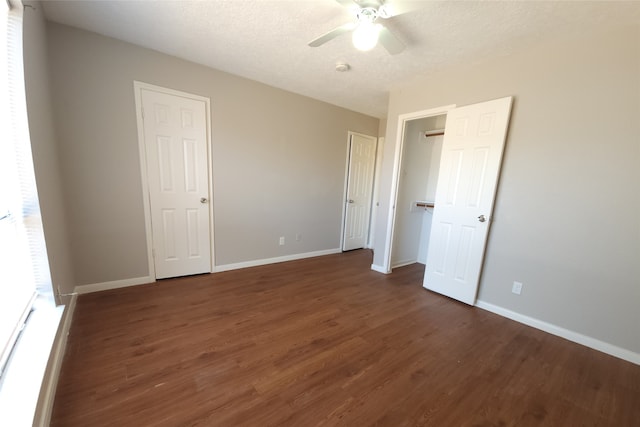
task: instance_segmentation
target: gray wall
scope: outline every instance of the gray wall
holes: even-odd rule
[[[376,224],[375,264],[383,265],[388,202],[398,115],[451,104],[464,105],[511,95],[515,98],[502,172],[479,292],[479,300],[639,353],[640,293],[640,132],[640,28],[636,26],[606,32],[597,30],[573,40],[562,40],[508,57],[475,65],[468,65],[413,81],[391,93],[387,126],[380,215]],[[513,295],[510,290],[513,280],[524,282],[522,296]]]
[[[46,35],[46,25],[40,5],[36,3],[35,8],[25,8],[24,14],[23,33],[25,84],[29,126],[35,174],[52,284],[58,293],[72,290],[75,283],[68,238],[68,231],[58,156],[58,149],[52,115],[48,73]]]
[[[220,265],[339,248],[348,130],[377,136],[379,120],[126,43],[62,25],[49,23],[47,30],[54,113],[59,149],[76,280],[78,285],[141,277],[148,275],[133,85],[134,80],[210,97],[212,109],[213,168],[216,264]],[[287,244],[279,247],[278,236],[285,236]],[[300,242],[294,241],[297,233],[303,235]]]

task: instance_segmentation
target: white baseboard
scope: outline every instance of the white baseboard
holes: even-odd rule
[[[125,279],[107,282],[98,283],[83,285],[76,286],[73,293],[83,294],[101,291],[126,287],[150,283],[155,282],[154,278],[150,276],[146,276],[142,277]]]
[[[52,413],[56,390],[63,359],[65,353],[68,336],[76,305],[77,295],[72,294],[62,316],[62,320],[55,338],[45,373],[34,418],[33,426],[44,427],[49,426]]]
[[[413,259],[411,260],[401,261],[396,263],[392,265],[392,269],[394,268],[398,268],[409,265],[414,264],[418,262],[417,259]]]
[[[640,365],[640,354],[599,340],[540,320],[482,301],[477,300],[475,306],[499,315],[549,333],[564,338],[568,340],[591,348],[638,365]]]
[[[386,268],[382,266],[376,264],[372,264],[371,266],[371,270],[381,273],[385,274],[389,274],[390,272],[386,270]]]
[[[339,253],[342,252],[340,248],[311,252],[289,255],[280,257],[270,258],[230,264],[215,266],[212,272],[220,272],[270,264],[283,262],[326,255]],[[77,294],[83,294],[126,287],[151,283],[156,281],[152,276],[145,276],[143,277],[124,279],[115,281],[75,286],[74,292]]]
[[[220,272],[258,266],[289,261],[333,254],[342,252],[340,248],[311,252],[289,255],[265,259],[255,260],[244,262],[214,266],[214,272]]]

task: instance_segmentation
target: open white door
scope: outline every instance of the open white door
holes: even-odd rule
[[[424,287],[471,305],[475,302],[500,169],[513,97],[508,97],[458,108],[448,111],[440,167],[424,282]]]
[[[209,186],[208,136],[207,105],[203,100],[142,88],[141,93],[145,149],[150,206],[153,249],[156,278],[165,278],[211,272],[211,254]]]
[[[345,215],[344,223],[343,244],[342,249],[346,251],[365,247],[368,239],[372,197],[374,168],[375,164],[377,138],[361,134],[351,133],[350,138],[349,156]]]

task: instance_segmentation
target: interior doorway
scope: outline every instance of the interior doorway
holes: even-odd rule
[[[384,272],[391,273],[395,261],[395,267],[411,263],[411,258],[415,257],[417,263],[418,253],[415,246],[425,254],[420,253],[420,258],[424,259],[428,248],[421,242],[428,241],[429,233],[422,237],[428,226],[423,230],[423,222],[431,212],[433,208],[426,203],[420,206],[413,202],[429,202],[427,190],[433,192],[437,183],[431,178],[432,184],[427,188],[427,184],[412,176],[411,181],[416,181],[417,190],[408,189],[405,194],[400,198],[401,193],[405,193],[404,185],[407,180],[402,178],[403,163],[407,164],[405,157],[405,146],[409,145],[408,138],[416,138],[416,145],[425,144],[423,148],[415,150],[423,152],[431,165],[431,161],[439,165],[439,159],[437,153],[432,152],[438,148],[432,144],[436,141],[427,141],[425,131],[432,138],[442,131],[437,127],[445,125],[447,112],[454,109],[455,104],[442,107],[400,115],[398,119],[397,140],[392,178],[386,241],[384,257]],[[402,236],[412,232],[410,222],[419,223],[420,227],[417,236],[411,237],[411,241],[406,241]],[[396,221],[397,217],[403,218],[408,217],[411,221],[400,220],[401,233],[396,241]],[[394,249],[399,243],[404,246],[395,253],[395,260],[391,260]],[[425,154],[430,151],[430,160]],[[432,126],[430,132],[426,127]],[[425,139],[420,137],[421,132]],[[410,252],[415,252],[413,257]],[[431,147],[425,145],[431,143]]]
[[[442,147],[446,115],[438,115],[411,120],[406,122],[403,134],[404,139],[398,185],[395,220],[391,257],[391,268],[417,263],[426,264],[429,240]]]

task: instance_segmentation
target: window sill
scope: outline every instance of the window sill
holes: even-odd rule
[[[19,337],[2,378],[0,385],[0,425],[15,426],[32,426],[42,384],[50,354],[62,315],[64,310],[64,306],[55,307],[51,301],[43,297],[38,297],[34,305],[34,309],[29,316],[22,332]]]

